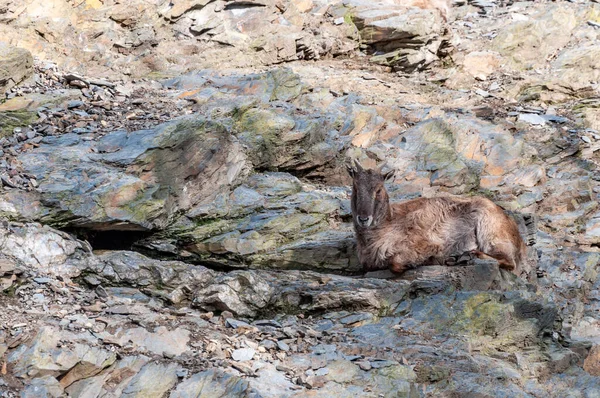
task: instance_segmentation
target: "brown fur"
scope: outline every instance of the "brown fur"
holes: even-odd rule
[[[422,198],[391,204],[384,186],[385,176],[377,170],[365,170],[356,163],[356,169],[349,170],[353,177],[352,210],[357,242],[358,255],[360,262],[366,270],[390,268],[394,272],[401,273],[414,266],[423,265],[445,264],[449,258],[467,253],[471,253],[481,257],[489,256],[497,260],[500,267],[519,275],[522,264],[526,257],[526,247],[520,235],[515,221],[498,206],[488,199],[481,197],[464,198],[454,197]]]

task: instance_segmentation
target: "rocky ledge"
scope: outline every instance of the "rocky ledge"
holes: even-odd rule
[[[427,267],[411,271],[401,280],[344,277],[304,271],[267,271],[247,270],[224,273],[176,261],[153,260],[133,251],[90,252],[87,245],[53,229],[36,224],[9,224],[2,227],[3,249],[15,254],[2,260],[3,284],[10,294],[1,298],[4,309],[0,345],[4,357],[2,383],[7,392],[21,390],[24,397],[96,396],[175,397],[197,396],[260,397],[348,396],[412,396],[450,394],[537,396],[553,393],[569,395],[576,391],[597,394],[598,380],[580,368],[584,360],[591,364],[590,345],[564,339],[562,319],[557,305],[532,291],[523,281],[487,262],[461,267]]]

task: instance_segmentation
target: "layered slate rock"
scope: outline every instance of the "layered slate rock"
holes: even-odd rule
[[[516,22],[503,29],[493,41],[493,48],[506,57],[515,68],[523,69],[539,67],[545,62],[547,57],[558,51],[570,41],[572,33],[577,25],[577,18],[574,10],[558,5],[537,12],[531,19]]]
[[[395,69],[411,72],[411,71],[423,69],[436,60],[443,49],[445,39],[444,34],[445,30],[444,23],[440,11],[432,9],[424,9],[407,6],[401,3],[389,1],[385,2],[372,2],[360,0],[347,0],[343,4],[350,9],[349,16],[359,31],[361,42],[369,46],[375,55],[370,60],[376,63],[389,66]]]
[[[246,170],[246,158],[238,143],[233,141],[221,126],[209,122],[200,117],[172,122],[155,129],[139,131],[129,134],[125,132],[115,132],[96,142],[87,140],[75,134],[46,138],[41,149],[22,156],[23,165],[40,181],[41,200],[38,217],[55,224],[91,227],[98,229],[122,229],[126,230],[164,228],[176,212],[187,209],[201,201],[209,201],[219,187],[234,183]],[[46,215],[44,207],[54,207],[61,210]]]
[[[21,48],[9,46],[3,43],[0,43],[0,95],[2,95],[8,90],[17,84],[29,77],[33,74],[33,58],[31,54],[28,50]]]

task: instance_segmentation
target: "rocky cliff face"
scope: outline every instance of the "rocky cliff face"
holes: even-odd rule
[[[5,397],[186,397],[437,396],[592,397],[600,394],[599,228],[597,154],[600,143],[598,67],[600,7],[593,3],[455,3],[447,22],[444,4],[436,2],[291,1],[42,1],[0,2],[0,91],[4,93],[0,105],[0,212],[0,390]],[[529,248],[528,266],[522,280],[500,270],[494,262],[479,261],[456,267],[421,267],[396,278],[383,272],[363,276],[355,255],[345,163],[349,157],[397,171],[388,188],[393,201],[422,196],[479,194],[495,200],[518,220]]]

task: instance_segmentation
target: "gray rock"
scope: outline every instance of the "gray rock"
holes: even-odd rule
[[[346,324],[350,325],[361,321],[368,320],[373,318],[373,315],[370,313],[361,313],[357,314],[354,314],[340,319],[339,322],[346,325]]]
[[[344,2],[346,6],[352,9],[352,20],[358,29],[362,41],[377,51],[387,53],[370,58],[373,62],[387,65],[407,71],[424,68],[438,58],[437,53],[442,43],[443,27],[443,22],[440,14],[431,10],[425,10],[412,7],[404,7],[380,3],[371,3],[360,0],[348,0]]]
[[[277,328],[282,328],[282,327],[281,323],[275,320],[257,320],[253,322],[253,325],[260,326],[269,326]]]
[[[84,105],[84,102],[79,100],[72,100],[67,103],[67,108],[71,109],[74,108],[78,108]]]
[[[77,343],[70,347],[60,347],[58,343],[62,337],[57,328],[49,326],[43,326],[28,345],[21,345],[8,356],[8,362],[13,365],[14,374],[22,377],[26,375],[32,377],[39,375],[64,376],[66,385],[87,375],[81,376],[81,369],[86,369],[83,373],[92,372],[97,372],[113,364],[117,356],[109,351]]]
[[[277,341],[277,345],[279,349],[286,352],[290,350],[290,349],[289,345],[284,342],[280,340],[281,341]]]
[[[58,398],[64,396],[64,390],[59,381],[55,378],[51,376],[47,375],[34,379],[27,385],[20,396],[23,398]]]
[[[273,349],[279,345],[274,342],[275,341],[269,340],[262,340],[259,344],[267,349]]]
[[[151,358],[143,356],[124,356],[113,365],[110,372],[102,373],[96,376],[88,377],[78,381],[69,386],[66,390],[71,396],[84,398],[93,397],[97,397],[99,393],[104,394],[113,394],[120,396],[123,390],[141,369]],[[117,377],[108,385],[104,385],[106,381],[111,379],[112,375]]]
[[[218,310],[223,311],[230,311],[234,314],[240,316],[254,316],[261,309],[265,307],[271,299],[272,291],[271,287],[259,274],[246,271],[237,271],[219,276],[214,279],[210,285],[195,293],[194,301],[194,305],[208,311]]]
[[[246,322],[237,320],[232,318],[227,318],[226,321],[227,326],[228,326],[235,329],[242,327],[243,328],[252,328],[252,326]]]
[[[13,223],[0,225],[0,252],[8,255],[27,266],[47,272],[52,272],[69,275],[75,271],[69,265],[67,260],[75,255],[86,257],[88,249],[86,244],[61,231],[34,223],[22,224]]]
[[[179,365],[175,363],[168,364],[150,363],[143,367],[140,371],[127,385],[123,391],[121,397],[128,398],[138,397],[139,398],[145,397],[150,398],[161,398],[177,383],[177,369]]]
[[[292,383],[289,379],[285,377],[284,373],[277,370],[275,366],[271,364],[265,364],[261,369],[257,371],[256,377],[251,378],[248,380],[249,384],[260,396],[267,397],[281,397],[288,396],[297,390],[297,386]]]
[[[149,331],[144,328],[132,328],[123,330],[119,330],[113,334],[108,331],[104,331],[98,334],[104,341],[121,346],[130,345],[140,351],[162,355],[169,358],[183,354],[189,349],[188,344],[190,340],[190,332],[183,328],[177,328],[173,330],[169,330],[163,326],[159,326],[154,331]]]
[[[168,396],[171,398],[182,398],[195,397],[218,398],[225,397],[240,398],[252,396],[257,393],[250,387],[248,381],[218,369],[210,369],[193,375],[189,378],[179,384],[175,390]]]
[[[521,121],[535,125],[545,125],[546,123],[546,118],[542,116],[535,114],[529,113],[525,113],[523,114],[519,114],[518,120]]]
[[[135,252],[118,251],[114,252],[108,252],[78,261],[71,262],[81,271],[89,275],[95,275],[100,283],[127,285],[150,289],[153,294],[160,295],[171,302],[181,302],[184,297],[174,294],[180,289],[202,286],[214,277],[214,272],[202,266],[195,266],[177,261],[164,261],[154,260]],[[145,296],[136,289],[125,290],[127,289],[113,290],[109,289],[112,294],[131,297],[137,300],[144,301]]]
[[[216,277],[205,288],[196,292],[194,296],[194,305],[207,311],[226,310],[242,316],[255,316],[266,308],[297,309],[298,311],[323,310],[334,308],[382,308],[400,300],[408,288],[408,283],[371,279],[356,279],[331,275],[326,276],[311,272],[275,272],[236,271]]]
[[[33,58],[31,53],[26,49],[9,46],[4,43],[0,43],[0,95],[3,96],[5,92],[17,84],[21,83],[25,79],[33,74]]]
[[[60,137],[46,137],[44,145],[22,157],[23,167],[39,182],[39,191],[45,202],[62,214],[50,212],[44,221],[65,224],[76,221],[77,225],[108,229],[145,229],[165,226],[175,211],[185,210],[203,200],[209,200],[220,188],[234,182],[246,166],[246,158],[239,145],[221,128],[211,128],[203,118],[190,118],[171,122],[151,130],[145,130],[132,133],[116,132],[106,135],[97,142],[84,140],[75,134],[66,134]],[[184,156],[188,150],[190,159],[198,159],[194,169],[182,164],[176,168],[160,168],[171,162],[170,158]],[[153,164],[152,170],[142,171],[143,168],[130,167],[133,163],[142,164],[146,162]],[[65,202],[61,198],[68,193],[70,200]],[[173,197],[169,192],[187,193]],[[58,150],[67,145],[70,150]],[[102,203],[112,204],[104,209]]]
[[[233,351],[231,355],[234,360],[242,362],[251,360],[254,356],[256,352],[254,349],[250,348],[241,348]]]

